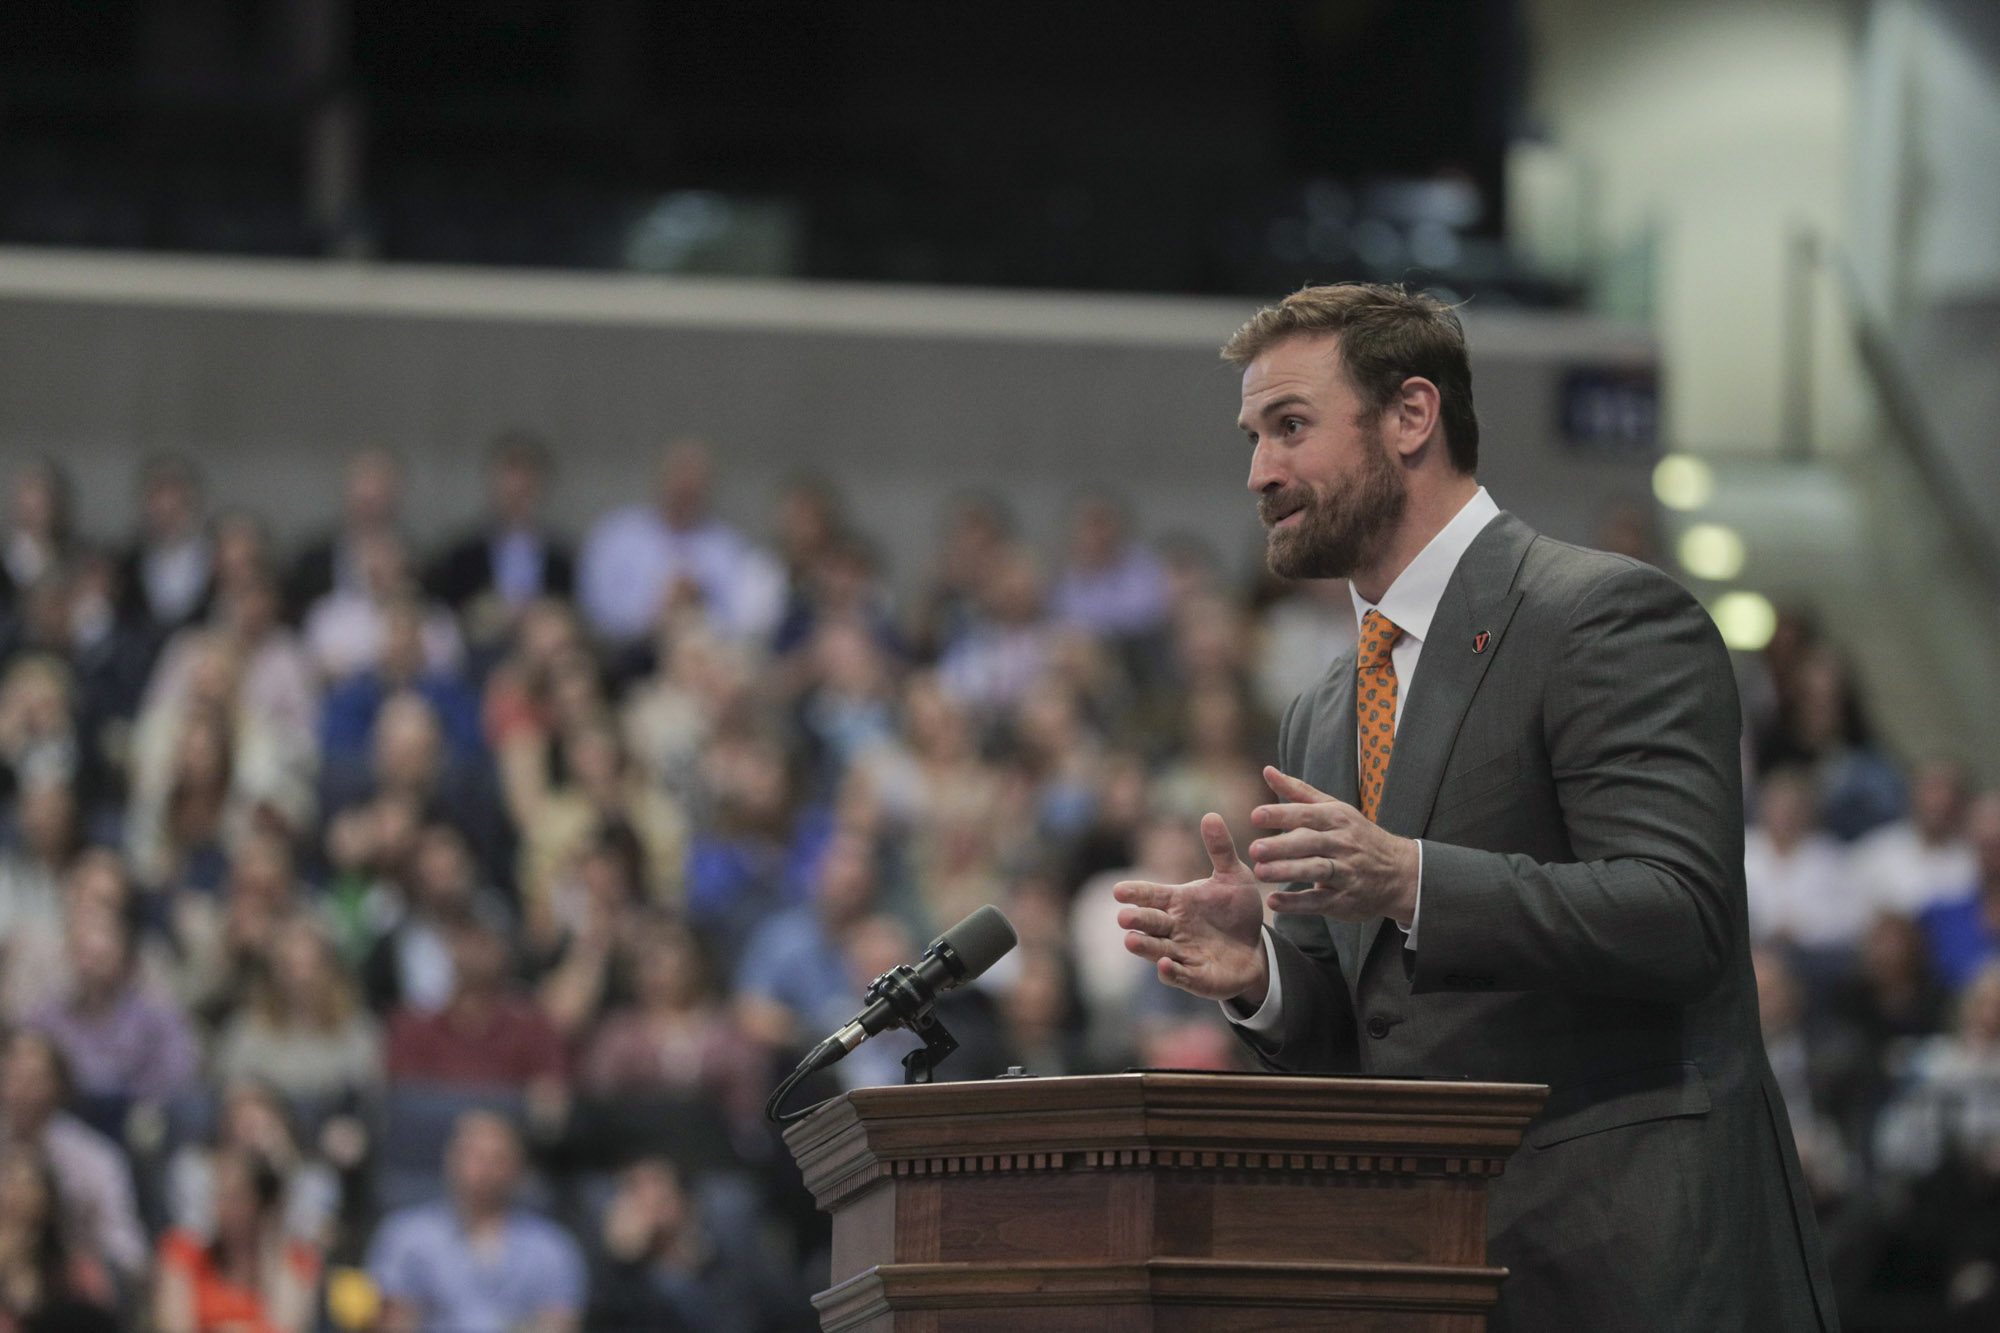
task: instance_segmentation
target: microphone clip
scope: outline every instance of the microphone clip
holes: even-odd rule
[[[905,1054],[902,1061],[906,1085],[931,1083],[936,1066],[957,1050],[960,1044],[936,1017],[936,994],[922,983],[915,968],[900,964],[878,976],[868,987],[866,998],[871,1005],[878,1001],[885,1002],[898,1017],[898,1024],[917,1034],[924,1045]]]

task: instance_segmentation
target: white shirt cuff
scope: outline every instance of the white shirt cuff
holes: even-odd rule
[[[1243,1016],[1233,1001],[1226,1000],[1221,1002],[1226,1017],[1235,1025],[1257,1036],[1276,1036],[1282,1021],[1282,984],[1275,951],[1274,935],[1268,926],[1263,929],[1263,940],[1267,963],[1268,979],[1267,993],[1258,1009],[1247,1017]]]
[[[1225,1015],[1231,1023],[1257,1036],[1275,1036],[1282,1022],[1282,983],[1276,955],[1274,933],[1266,926],[1262,932],[1267,963],[1268,979],[1267,993],[1262,1003],[1254,1013],[1244,1017],[1234,1001],[1226,1000],[1221,1002]],[[1421,839],[1417,843],[1418,867],[1418,888],[1409,930],[1405,932],[1404,949],[1416,950],[1420,920],[1423,856]]]
[[[1412,919],[1410,927],[1405,933],[1404,948],[1413,951],[1418,948],[1418,929],[1420,921],[1423,862],[1422,841],[1417,839],[1418,875],[1418,884],[1412,912]]]

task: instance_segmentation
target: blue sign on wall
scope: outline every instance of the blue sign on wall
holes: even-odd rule
[[[1657,368],[1650,365],[1622,366],[1595,365],[1572,367],[1561,375],[1558,413],[1565,447],[1577,452],[1626,457],[1652,457],[1659,452],[1659,392]]]

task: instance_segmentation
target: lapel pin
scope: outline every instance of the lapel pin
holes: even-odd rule
[[[1486,631],[1480,631],[1473,637],[1473,650],[1475,654],[1483,653],[1490,639],[1490,633]]]

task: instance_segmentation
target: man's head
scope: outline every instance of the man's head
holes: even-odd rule
[[[504,1211],[510,1204],[523,1170],[523,1149],[516,1127],[501,1114],[489,1111],[469,1111],[458,1119],[447,1151],[446,1170],[452,1198],[462,1214],[489,1215]]]
[[[0,1066],[0,1111],[4,1111],[10,1133],[15,1136],[37,1134],[51,1116],[67,1102],[71,1093],[70,1072],[61,1051],[46,1034],[28,1029],[17,1030],[6,1042]]]
[[[393,527],[399,506],[402,484],[401,465],[393,453],[381,447],[369,447],[356,452],[349,460],[343,481],[343,520],[348,529],[359,532]]]
[[[510,430],[499,437],[492,449],[489,474],[489,501],[495,520],[504,527],[519,529],[531,528],[538,521],[550,470],[550,453],[540,438],[526,431]]]
[[[1223,346],[1222,357],[1243,370],[1241,425],[1254,447],[1249,487],[1260,496],[1260,513],[1270,530],[1268,555],[1273,573],[1292,578],[1344,577],[1375,565],[1387,552],[1408,510],[1413,487],[1469,477],[1476,469],[1478,437],[1463,330],[1451,308],[1427,295],[1389,286],[1344,284],[1305,288],[1253,317]]]
[[[713,481],[713,458],[706,444],[698,440],[684,439],[670,444],[663,453],[657,477],[656,504],[671,528],[682,530],[698,527],[706,518]]]
[[[190,461],[177,455],[160,455],[148,460],[143,468],[140,483],[141,523],[148,542],[163,544],[183,541],[194,535],[199,526],[201,510],[201,486],[198,474]]]
[[[1987,791],[1974,800],[1967,814],[1967,833],[1976,855],[1982,890],[1987,895],[2000,894],[2000,791]]]

